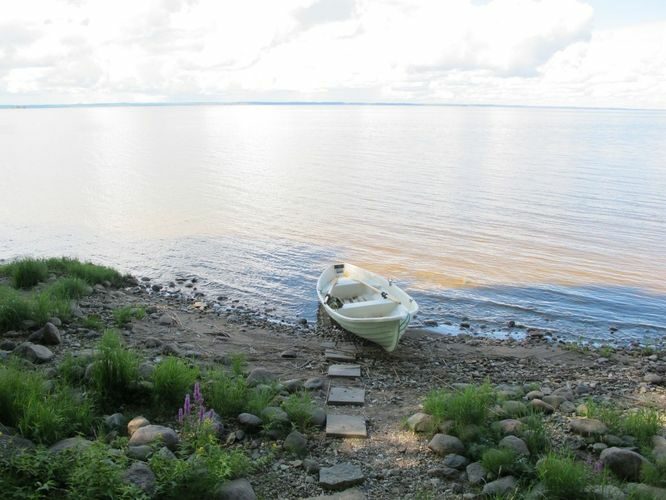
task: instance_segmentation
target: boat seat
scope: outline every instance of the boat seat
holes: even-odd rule
[[[362,283],[354,279],[341,277],[337,281],[329,293],[332,296],[342,300],[357,297],[368,291],[367,287]]]
[[[355,318],[372,317],[378,317],[390,314],[397,306],[396,302],[387,299],[379,298],[381,299],[363,301],[363,302],[346,303],[337,311],[344,316]]]

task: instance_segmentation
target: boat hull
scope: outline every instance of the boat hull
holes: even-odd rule
[[[350,264],[340,264],[327,268],[320,277],[317,286],[318,300],[329,317],[346,330],[360,337],[379,345],[389,352],[395,350],[411,319],[418,310],[418,306],[412,298],[391,282],[371,272]],[[344,300],[349,301],[337,308],[331,307],[331,296],[336,296],[336,290],[346,290],[355,286],[355,281],[366,287],[359,290],[361,297],[354,297],[348,294]],[[338,295],[345,295],[341,291]]]

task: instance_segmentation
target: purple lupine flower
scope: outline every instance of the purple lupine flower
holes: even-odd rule
[[[178,413],[178,421],[181,425],[183,423],[184,417],[183,408],[179,408]]]
[[[200,386],[199,382],[196,382],[194,386],[194,399],[197,404],[200,405],[203,403],[203,398],[201,393]]]
[[[190,396],[188,393],[185,397],[184,406],[184,411],[185,415],[189,416],[191,411],[191,407]]]
[[[604,468],[603,465],[602,461],[596,461],[594,464],[594,472],[598,473],[602,472],[603,468]]]
[[[202,405],[199,409],[199,422],[203,422],[204,420],[205,413],[205,409]]]

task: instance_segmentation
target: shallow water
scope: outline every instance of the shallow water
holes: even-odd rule
[[[187,106],[0,110],[0,258],[65,254],[86,258],[165,281],[181,275],[199,277],[198,289],[229,297],[287,319],[314,318],[316,307],[314,284],[321,269],[332,261],[347,260],[397,279],[421,305],[420,318],[458,324],[463,317],[492,331],[509,321],[551,329],[570,339],[653,341],[666,335],[666,112],[530,108],[351,106]]]

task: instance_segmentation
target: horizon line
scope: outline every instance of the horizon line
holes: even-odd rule
[[[651,111],[664,112],[666,108],[637,108],[616,106],[610,107],[591,106],[557,105],[509,104],[452,103],[428,103],[376,101],[262,101],[247,100],[249,101],[176,101],[150,102],[123,102],[78,103],[26,104],[0,104],[0,109],[29,109],[52,108],[125,107],[213,106],[338,106],[382,106],[405,107],[486,107],[509,108],[535,108],[558,109],[600,110],[623,111]]]

